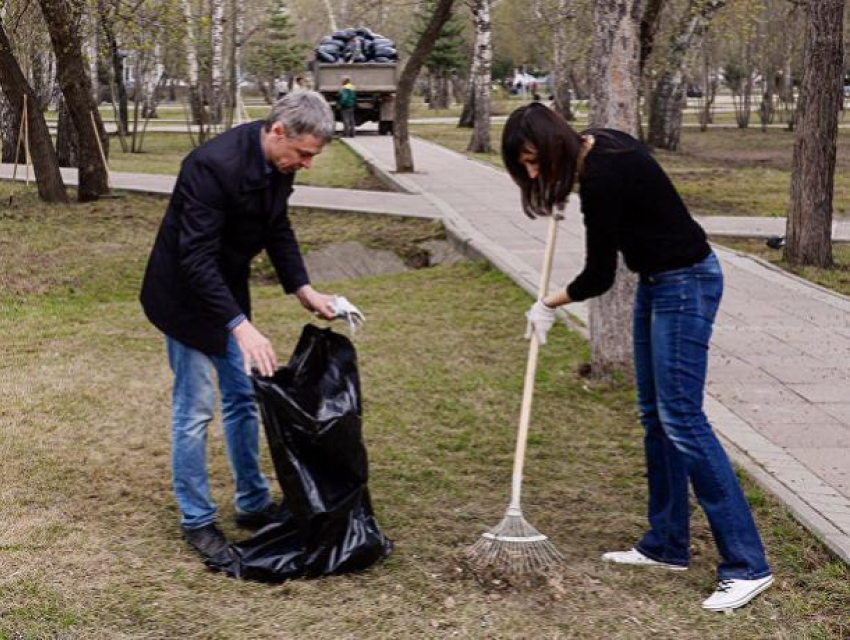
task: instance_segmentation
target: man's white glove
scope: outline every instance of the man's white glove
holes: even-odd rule
[[[342,296],[334,296],[331,305],[335,318],[342,318],[346,320],[350,331],[352,335],[361,327],[365,324],[365,316],[359,309]]]
[[[556,321],[556,312],[555,308],[547,306],[542,300],[537,300],[526,313],[527,325],[525,336],[526,339],[531,339],[532,335],[536,334],[539,345],[545,345],[548,333]]]

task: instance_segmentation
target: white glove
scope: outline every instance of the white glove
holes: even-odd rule
[[[365,316],[359,309],[342,296],[334,296],[331,306],[336,318],[342,318],[346,320],[350,331],[352,335],[361,327],[365,324]]]
[[[548,333],[556,321],[556,313],[555,309],[546,305],[542,300],[537,300],[526,313],[527,323],[525,338],[530,339],[532,334],[536,334],[539,345],[545,345]]]

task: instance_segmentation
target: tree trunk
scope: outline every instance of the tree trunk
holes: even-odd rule
[[[686,10],[672,36],[662,66],[661,76],[652,94],[647,142],[652,147],[677,151],[681,135],[682,114],[685,97],[684,81],[686,70],[687,56],[691,49],[700,45],[711,20],[718,10],[725,6],[727,0],[692,0]]]
[[[594,4],[594,19],[595,30],[591,63],[591,126],[614,128],[636,136],[639,129],[638,116],[638,101],[640,78],[640,0],[597,0]],[[620,256],[618,260],[618,273],[613,287],[605,294],[590,301],[591,366],[592,376],[597,379],[612,380],[620,376],[630,380],[634,377],[632,350],[632,307],[637,277],[627,271]]]
[[[198,143],[203,144],[206,140],[206,133],[205,129],[207,121],[204,113],[200,88],[200,78],[197,51],[197,39],[195,33],[196,20],[193,14],[190,0],[182,0],[182,7],[184,12],[186,28],[186,47],[188,86],[188,98],[191,123],[199,125],[199,134]]]
[[[0,91],[0,140],[2,140],[2,149],[0,149],[0,162],[9,163],[13,163],[15,159],[16,145],[20,124],[21,113],[11,107],[3,91]]]
[[[78,147],[77,134],[73,121],[70,116],[67,105],[64,99],[60,98],[58,106],[58,116],[56,140],[56,150],[58,162],[60,167],[78,167],[78,155],[77,151]]]
[[[235,120],[237,124],[241,124],[245,120],[246,112],[244,105],[241,85],[243,78],[244,36],[244,10],[240,0],[234,0],[234,18],[233,47],[234,51],[233,60],[234,69],[232,74],[234,79],[233,100],[236,116]]]
[[[211,28],[210,93],[208,97],[211,119],[217,125],[222,123],[223,85],[223,73],[224,19],[224,0],[211,0],[212,7]]]
[[[646,0],[645,7],[642,14],[640,25],[640,72],[642,76],[646,64],[654,49],[655,36],[660,25],[662,11],[666,0]]]
[[[2,23],[0,21],[0,89],[4,95],[9,111],[14,114],[22,114],[24,97],[27,96],[27,125],[29,133],[29,145],[39,196],[44,202],[67,202],[67,196],[49,131],[43,113],[36,106],[37,102],[34,93],[28,84],[14,55]],[[15,133],[15,143],[18,139],[19,129]],[[20,123],[20,115],[13,119]]]
[[[110,50],[111,74],[111,91],[118,110],[118,123],[120,135],[125,136],[129,129],[129,112],[127,91],[124,79],[124,59],[120,51],[115,34],[110,12],[105,7],[105,3],[101,2],[101,24]],[[60,0],[51,0],[55,2]]]
[[[57,60],[58,79],[76,129],[78,133],[79,173],[78,199],[82,202],[96,199],[109,191],[107,171],[99,151],[97,134],[105,147],[107,143],[104,127],[91,95],[91,84],[84,63],[80,33],[72,27],[77,22],[72,18],[70,9],[64,0],[39,0]],[[93,131],[92,117],[96,125]]]
[[[551,89],[554,100],[554,110],[564,117],[568,122],[575,119],[571,106],[571,101],[569,85],[568,40],[568,28],[571,21],[575,19],[575,13],[566,0],[558,0],[552,44],[553,48],[552,83]]]
[[[475,83],[471,81],[467,89],[467,97],[457,126],[460,128],[473,128],[475,121],[475,94],[476,90]],[[475,58],[473,56],[473,65],[470,71],[470,77],[475,78],[476,71],[474,62]]]
[[[450,16],[454,0],[438,0],[437,4],[427,26],[420,36],[401,74],[396,90],[393,136],[394,140],[394,149],[397,173],[414,172],[414,164],[409,139],[409,116],[410,100],[415,81],[426,59],[432,50],[442,28]]]
[[[101,101],[99,86],[99,75],[98,71],[99,51],[99,39],[97,11],[93,7],[89,7],[88,13],[86,18],[88,39],[86,43],[87,59],[92,88],[92,94],[95,104],[99,105]]]
[[[811,0],[805,10],[805,50],[798,108],[797,125],[792,170],[791,195],[788,213],[784,257],[791,265],[810,265],[828,269],[833,263],[831,240],[832,214],[837,135],[844,61],[843,28],[844,0]]]
[[[466,151],[485,153],[491,153],[490,129],[491,101],[491,78],[492,48],[490,13],[492,0],[475,0],[473,8],[473,15],[475,23],[475,48],[474,55],[476,72],[472,80],[475,90],[475,102],[474,129]]]

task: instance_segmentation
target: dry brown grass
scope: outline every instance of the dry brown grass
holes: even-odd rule
[[[520,337],[528,297],[497,273],[479,264],[431,269],[334,285],[367,313],[369,324],[357,341],[365,399],[365,430],[371,458],[371,490],[381,524],[397,545],[390,560],[364,574],[272,586],[234,581],[208,571],[179,539],[178,520],[169,485],[169,377],[162,338],[145,322],[135,298],[139,275],[163,202],[133,198],[60,212],[32,203],[0,218],[0,236],[40,250],[45,260],[33,277],[42,285],[2,290],[0,420],[0,638],[599,638],[846,638],[850,572],[771,500],[747,485],[778,579],[774,590],[734,616],[709,615],[697,606],[712,588],[716,557],[704,518],[694,517],[694,567],[683,575],[607,567],[597,559],[602,551],[631,544],[643,529],[644,487],[641,439],[630,391],[589,387],[574,371],[586,358],[586,344],[562,328],[555,331],[542,356],[527,469],[526,516],[551,537],[570,562],[562,576],[533,588],[475,582],[458,570],[457,555],[499,519],[506,504],[526,344]],[[255,288],[257,322],[285,355],[308,317],[274,285]],[[227,534],[233,535],[230,485],[219,425],[213,426],[210,446],[212,487]],[[117,253],[94,251],[90,239],[96,227],[122,247]],[[0,265],[4,274],[19,254],[3,250]],[[79,274],[73,289],[66,286],[65,273]],[[307,236],[310,218],[297,222]]]

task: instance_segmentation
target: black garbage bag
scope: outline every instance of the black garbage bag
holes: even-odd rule
[[[254,384],[274,465],[284,496],[278,523],[269,524],[247,541],[231,545],[231,555],[207,563],[233,577],[268,582],[280,582],[288,579],[362,571],[392,553],[392,543],[381,531],[373,514],[368,488],[367,452],[362,437],[360,384],[354,347],[347,338],[330,330],[306,325],[287,366],[279,368],[273,378],[254,378]]]
[[[338,53],[331,52],[322,48],[320,48],[315,51],[317,61],[328,63],[333,63],[338,62],[340,57]]]

